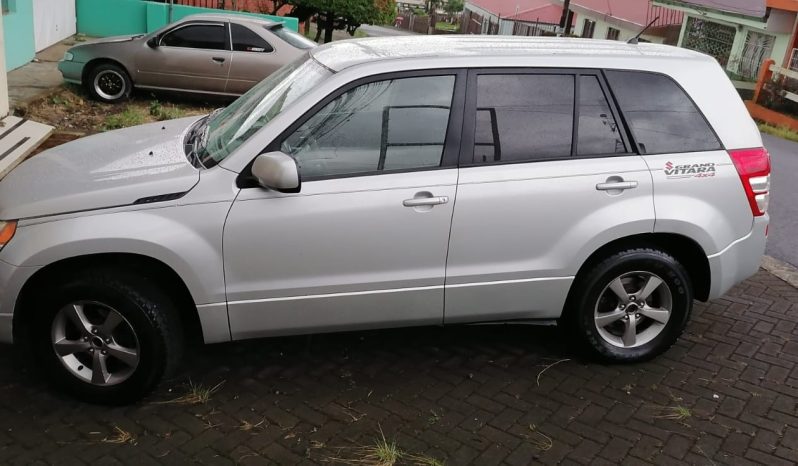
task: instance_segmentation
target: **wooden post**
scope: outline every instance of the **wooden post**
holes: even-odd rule
[[[771,66],[775,65],[775,61],[769,58],[764,61],[761,67],[759,75],[754,92],[752,100],[753,103],[758,103],[761,91],[765,83],[771,79],[773,74],[771,70],[770,71]]]

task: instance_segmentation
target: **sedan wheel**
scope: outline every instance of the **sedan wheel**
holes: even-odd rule
[[[93,81],[93,86],[96,93],[104,99],[109,101],[116,100],[124,96],[126,89],[126,83],[125,78],[118,70],[107,69],[96,74]]]

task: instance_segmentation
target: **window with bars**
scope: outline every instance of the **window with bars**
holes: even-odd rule
[[[595,30],[596,22],[589,19],[585,19],[583,24],[583,28],[581,37],[586,38],[593,38]]]
[[[606,37],[609,40],[619,40],[620,34],[620,30],[609,26]]]
[[[695,17],[688,17],[685,35],[682,47],[702,52],[714,57],[725,67],[729,63],[730,56],[736,33],[737,28]]]
[[[741,58],[738,66],[737,73],[743,77],[754,80],[758,77],[759,71],[764,60],[771,57],[776,37],[774,36],[753,31],[748,31]]]

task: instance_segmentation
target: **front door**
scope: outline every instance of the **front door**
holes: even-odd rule
[[[589,255],[615,238],[653,231],[655,220],[651,176],[645,161],[631,150],[600,73],[585,70],[471,71],[464,124],[464,138],[456,207],[453,218],[447,270],[445,301],[445,323],[503,320],[548,319],[559,318],[569,289],[580,266]]]
[[[268,148],[292,155],[298,162],[302,184],[300,193],[286,194],[255,187],[242,189],[228,216],[223,241],[229,315],[233,338],[375,327],[438,324],[442,321],[444,276],[450,224],[456,194],[460,112],[452,110],[456,85],[465,85],[455,72],[433,75],[401,75],[362,82],[343,88],[319,104]]]
[[[160,35],[157,47],[143,46],[136,57],[137,72],[134,79],[137,86],[205,92],[224,92],[230,68],[231,56],[226,22],[202,22],[183,23]]]

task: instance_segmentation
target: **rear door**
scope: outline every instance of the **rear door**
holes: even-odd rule
[[[159,36],[159,46],[153,48],[146,46],[136,55],[137,73],[136,86],[186,90],[204,92],[224,92],[230,68],[231,56],[227,23],[223,21],[198,21],[181,24]]]
[[[445,322],[557,318],[560,314],[571,283],[584,260],[599,247],[617,237],[653,231],[655,219],[651,176],[644,160],[630,150],[630,145],[600,72],[589,70],[472,70],[469,75],[457,197],[452,224],[445,291]]]

